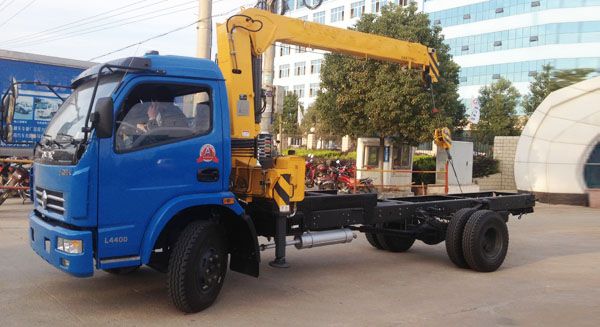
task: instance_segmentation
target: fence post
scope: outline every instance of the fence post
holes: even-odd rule
[[[449,176],[448,172],[449,168],[449,161],[447,160],[445,164],[444,181],[445,179],[445,194],[448,194],[449,192]]]

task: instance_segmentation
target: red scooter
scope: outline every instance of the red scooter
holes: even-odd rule
[[[314,164],[314,155],[310,154],[309,154],[305,164],[305,184],[306,188],[311,188],[315,186],[316,170],[316,168]]]

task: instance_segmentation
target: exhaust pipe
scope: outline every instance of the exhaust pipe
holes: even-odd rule
[[[301,235],[294,238],[294,244],[297,249],[304,249],[322,246],[349,243],[358,236],[349,229],[345,228],[344,229],[334,230],[329,231],[311,232],[307,232]]]
[[[294,245],[298,249],[306,249],[316,247],[339,244],[349,243],[358,236],[349,229],[345,228],[343,229],[314,232],[306,232],[299,236],[297,236],[292,240],[287,240],[286,246]],[[275,248],[275,243],[268,244],[262,244],[259,246],[261,251],[264,251],[268,249]]]

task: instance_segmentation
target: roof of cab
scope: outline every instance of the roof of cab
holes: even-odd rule
[[[177,76],[218,80],[224,80],[223,76],[218,66],[213,61],[206,59],[180,56],[166,55],[153,55],[155,54],[142,57],[133,57],[117,59],[103,64],[99,64],[89,68],[83,72],[73,80],[73,85],[80,83],[91,78],[97,74],[101,67],[107,64],[122,67],[119,71],[124,71],[126,67],[135,67],[155,71],[159,71],[170,76]],[[135,70],[131,70],[128,72],[135,72]]]
[[[151,60],[151,68],[153,69],[165,71],[167,75],[176,76],[185,76],[197,78],[203,78],[223,80],[223,76],[219,68],[216,63],[210,60],[206,59],[190,57],[169,55],[147,55],[143,57]]]

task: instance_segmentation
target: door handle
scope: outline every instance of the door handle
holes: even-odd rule
[[[214,168],[209,168],[205,169],[199,169],[197,175],[197,180],[201,182],[215,182],[219,180],[220,174],[218,169]]]

